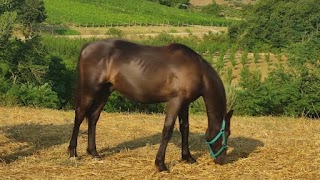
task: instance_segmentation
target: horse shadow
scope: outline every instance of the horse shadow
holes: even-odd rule
[[[57,145],[61,145],[69,142],[73,125],[73,124],[54,125],[52,124],[20,124],[12,126],[5,126],[0,128],[0,132],[2,131],[5,137],[9,139],[8,141],[0,142],[0,160],[7,164],[15,161],[23,157],[30,156],[41,150],[45,150]],[[262,142],[256,139],[240,136],[238,137],[230,137],[228,143],[229,146],[231,146],[233,150],[228,154],[227,163],[233,163],[242,158],[246,158],[259,147],[264,146]],[[161,137],[161,133],[157,133],[152,135],[131,140],[122,142],[112,147],[106,147],[98,151],[104,159],[105,158],[113,154],[122,152],[129,149],[133,150],[160,143]],[[189,139],[190,151],[196,159],[206,153],[209,153],[208,148],[204,141],[204,135],[197,133],[189,133]],[[178,147],[181,147],[181,138],[179,130],[175,130],[171,140],[169,141]],[[18,143],[22,143],[17,147],[9,152],[2,148],[11,143]],[[85,131],[80,134],[86,133]]]
[[[0,143],[0,160],[8,164],[13,162],[23,157],[31,156],[35,153],[40,150],[47,149],[54,146],[63,144],[69,141],[71,133],[70,132],[74,124],[52,125],[54,124],[38,124],[32,123],[30,124],[21,124],[10,126],[5,126],[0,128],[0,130],[8,140]]]
[[[259,140],[241,136],[236,137],[229,137],[228,143],[229,147],[232,147],[232,151],[228,153],[227,159],[226,163],[232,163],[237,161],[240,159],[246,158],[252,153],[259,147],[263,147],[264,143]],[[160,143],[162,134],[158,133],[153,135],[132,140],[123,142],[113,147],[109,147],[99,150],[103,158],[119,152],[128,150],[133,150],[144,147]],[[209,152],[207,144],[205,142],[203,134],[195,133],[190,132],[189,137],[189,142],[191,154],[197,159],[204,154]],[[172,143],[178,147],[181,147],[181,138],[179,130],[175,130],[172,137],[170,141]]]

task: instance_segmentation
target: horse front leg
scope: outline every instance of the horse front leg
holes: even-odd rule
[[[167,103],[167,110],[166,114],[165,121],[162,133],[162,138],[161,143],[156,156],[155,163],[156,166],[159,171],[168,171],[168,169],[165,164],[164,162],[165,160],[165,154],[167,146],[168,143],[172,136],[175,122],[180,106],[181,102],[177,100],[173,100]]]
[[[189,105],[186,105],[182,107],[179,113],[179,120],[180,130],[182,142],[182,159],[188,162],[189,163],[195,163],[196,161],[191,155],[189,148],[188,138],[189,136]]]

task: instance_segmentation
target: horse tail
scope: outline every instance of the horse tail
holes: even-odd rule
[[[79,102],[78,101],[80,97],[79,98],[80,93],[79,89],[81,88],[80,81],[81,83],[80,76],[80,63],[82,52],[90,43],[87,43],[83,45],[81,49],[78,57],[77,64],[75,70],[75,76],[73,94],[74,104],[73,102],[75,109],[76,107],[77,106]]]

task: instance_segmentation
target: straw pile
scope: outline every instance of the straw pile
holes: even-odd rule
[[[197,164],[190,165],[180,160],[181,146],[180,134],[176,128],[173,137],[168,146],[166,157],[166,163],[171,173],[158,173],[154,165],[154,159],[159,145],[163,123],[164,115],[160,114],[153,115],[120,113],[103,113],[98,123],[97,134],[97,149],[103,157],[103,161],[94,161],[86,153],[87,137],[86,133],[87,123],[82,124],[79,139],[78,153],[82,158],[78,161],[72,161],[68,160],[67,148],[73,124],[73,112],[56,111],[43,109],[17,108],[6,108],[0,107],[0,162],[0,179],[229,179],[320,179],[320,121],[314,120],[273,117],[233,117],[231,125],[232,133],[229,139],[228,162],[222,166],[214,164],[210,156],[202,135],[207,127],[207,119],[205,115],[190,115],[190,151],[197,160]]]

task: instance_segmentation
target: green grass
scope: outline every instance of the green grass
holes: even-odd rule
[[[134,25],[143,23],[143,25],[150,24],[155,24],[168,23],[172,25],[176,25],[184,23],[192,24],[224,26],[230,21],[219,17],[218,18],[205,14],[201,14],[175,8],[159,5],[160,4],[142,0],[122,0],[120,1],[108,0],[44,0],[48,18],[46,22],[50,24],[73,24],[79,26],[107,26],[118,24],[122,25],[127,24]]]
[[[80,35],[80,32],[76,31],[77,30],[67,29],[58,29],[53,31],[55,32],[55,33],[59,35]]]

